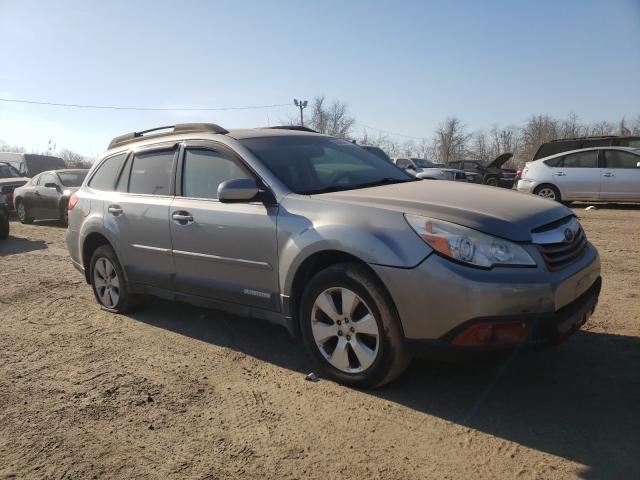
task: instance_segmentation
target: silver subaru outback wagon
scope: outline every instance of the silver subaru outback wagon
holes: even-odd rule
[[[456,351],[477,351],[554,344],[578,329],[593,311],[601,288],[599,257],[570,209],[554,201],[481,185],[420,180],[352,143],[297,127],[227,130],[213,124],[183,124],[168,128],[127,134],[114,139],[105,155],[97,161],[82,186],[69,200],[68,248],[74,265],[85,275],[101,307],[117,314],[133,308],[141,295],[151,295],[261,318],[284,326],[303,343],[325,376],[356,387],[376,387],[399,376],[414,354],[434,348]]]

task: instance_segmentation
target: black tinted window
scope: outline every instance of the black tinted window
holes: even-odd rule
[[[606,168],[616,168],[625,169],[638,168],[637,165],[640,160],[640,155],[636,155],[622,151],[608,150],[604,152],[605,154],[605,162]]]
[[[233,160],[216,151],[201,149],[188,149],[185,153],[183,168],[182,185],[182,193],[184,197],[203,198],[209,198],[213,199],[217,198],[217,192],[219,184],[228,180],[243,178],[251,178],[244,169]]]
[[[129,185],[129,192],[134,193],[160,195],[170,195],[170,182],[174,157],[174,150],[168,151],[157,151],[146,153],[140,153],[136,154],[133,160],[130,176]]]
[[[565,156],[561,166],[564,168],[596,168],[598,165],[598,150],[592,150],[590,151],[582,152],[570,154]]]
[[[88,185],[92,188],[100,190],[113,190],[116,176],[127,154],[120,154],[107,158],[98,168],[98,169],[91,179]]]

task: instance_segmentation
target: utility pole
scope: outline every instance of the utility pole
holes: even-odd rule
[[[306,100],[302,100],[298,101],[297,99],[294,99],[294,105],[300,108],[300,122],[301,126],[304,126],[303,113],[303,109],[307,107],[308,103],[308,101]]]

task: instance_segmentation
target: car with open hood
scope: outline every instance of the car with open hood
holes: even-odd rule
[[[23,176],[9,163],[0,161],[0,194],[4,195],[6,200],[8,210],[13,209],[13,197],[15,189],[22,186],[28,182],[30,179]]]
[[[491,186],[497,186],[512,189],[516,180],[516,170],[503,168],[503,165],[513,157],[513,153],[503,153],[497,157],[492,161],[488,163],[482,161],[476,160],[453,161],[449,162],[449,166],[463,170],[476,179],[476,182]]]
[[[443,180],[460,181],[465,182],[469,181],[465,172],[461,170],[453,168],[449,168],[446,164],[436,163],[425,159],[411,157],[413,158],[397,158],[392,161],[395,164],[417,178],[432,180]]]
[[[400,375],[415,354],[436,349],[473,352],[557,343],[578,329],[595,309],[601,285],[599,257],[572,211],[561,204],[533,196],[482,185],[420,180],[348,141],[311,132],[264,128],[227,130],[215,124],[184,124],[122,135],[112,140],[108,150],[94,165],[81,187],[68,201],[69,223],[66,240],[72,262],[90,284],[98,304],[108,312],[123,313],[135,307],[144,294],[264,319],[283,326],[304,344],[323,376],[357,387],[380,386]]]

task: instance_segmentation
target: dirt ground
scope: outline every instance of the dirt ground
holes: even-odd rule
[[[378,391],[356,391],[325,380],[313,383],[303,379],[311,366],[303,349],[281,328],[263,322],[156,300],[132,316],[115,316],[99,309],[81,275],[72,268],[64,243],[64,230],[52,224],[24,225],[12,222],[10,239],[0,244],[0,478],[120,478],[127,479],[168,478],[223,479],[243,478],[384,479],[602,478],[629,479],[640,477],[640,207],[602,206],[592,211],[576,208],[591,241],[599,248],[602,258],[604,285],[598,309],[584,329],[554,349],[488,362],[452,364],[418,360],[399,380]]]

